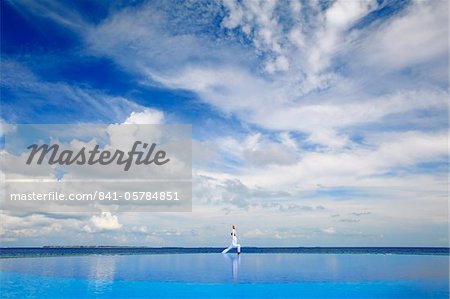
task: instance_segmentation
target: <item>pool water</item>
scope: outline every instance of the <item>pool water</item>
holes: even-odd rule
[[[227,255],[216,253],[192,254],[101,255],[5,258],[0,259],[0,298],[21,298],[25,297],[44,298],[118,298],[131,297],[202,298],[206,297],[225,298],[449,298],[449,255],[397,255],[375,254],[287,254],[283,253]]]

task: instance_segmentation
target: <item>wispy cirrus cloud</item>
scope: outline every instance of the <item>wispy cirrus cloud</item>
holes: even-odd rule
[[[1,63],[2,73],[0,84],[4,91],[2,95],[3,99],[2,107],[4,115],[8,115],[9,122],[21,121],[20,122],[56,123],[79,122],[122,122],[132,111],[140,112],[144,110],[144,107],[127,98],[116,96],[112,96],[88,86],[78,86],[63,82],[57,82],[47,81],[36,76],[25,64],[15,60],[4,59]],[[36,114],[40,110],[46,110],[41,114]],[[17,109],[18,105],[22,109]],[[27,105],[23,105],[24,101]]]

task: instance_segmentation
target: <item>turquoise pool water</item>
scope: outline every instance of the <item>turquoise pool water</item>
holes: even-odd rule
[[[232,254],[223,256],[219,253],[183,253],[185,254],[104,255],[4,258],[0,259],[1,298],[59,298],[63,297],[80,298],[162,297],[169,298],[179,297],[200,298],[208,297],[245,298],[443,298],[449,298],[448,265],[449,255],[349,254],[316,254],[260,253],[236,255]]]

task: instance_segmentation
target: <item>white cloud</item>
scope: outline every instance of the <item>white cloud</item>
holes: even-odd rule
[[[327,234],[334,234],[336,233],[336,229],[334,227],[331,227],[327,228],[322,230],[322,231]]]
[[[322,230],[322,231],[327,234],[332,235],[334,235],[336,233],[336,229],[333,227],[329,227]]]
[[[162,124],[164,119],[164,113],[161,111],[154,109],[150,109],[146,108],[141,112],[132,112],[128,118],[124,121],[124,124]]]
[[[417,64],[428,63],[432,60],[441,57],[448,59],[449,29],[448,1],[442,1],[431,2],[421,1],[414,1],[405,12],[383,24],[374,34],[364,40],[364,62],[374,67],[383,69],[392,70],[407,67],[411,67]]]
[[[11,1],[10,4],[20,11],[23,17],[29,17],[27,13],[31,13],[41,18],[46,18],[72,29],[83,30],[86,24],[82,17],[77,13],[76,9],[75,9],[66,3],[62,3],[44,0],[44,1],[37,2],[26,0],[24,1],[20,1],[20,3],[15,1]]]
[[[16,128],[16,126],[12,124],[8,124],[8,123],[3,120],[5,119],[0,118],[0,137],[3,136],[8,133],[13,132]]]
[[[298,155],[295,142],[286,134],[281,134],[280,140],[272,140],[267,136],[260,133],[256,133],[246,135],[241,138],[237,138],[230,136],[215,139],[213,141],[216,146],[215,149],[218,153],[222,153],[224,157],[231,157],[235,159],[238,159],[247,166],[263,167],[267,165],[276,164],[291,164],[295,162]]]
[[[305,152],[297,163],[286,165],[271,165],[263,169],[248,169],[241,171],[237,177],[245,184],[252,186],[262,186],[279,190],[289,190],[297,188],[311,190],[317,189],[317,184],[323,184],[329,186],[356,186],[380,175],[400,167],[412,167],[420,163],[429,162],[445,162],[448,148],[448,137],[446,132],[431,134],[416,132],[405,132],[377,138],[365,146],[357,146],[343,151]]]
[[[263,237],[261,236],[266,236],[267,234],[263,232],[259,229],[253,229],[248,231],[243,234],[244,237],[254,238]]]
[[[353,23],[369,12],[378,5],[377,4],[376,1],[350,1],[340,0],[333,3],[330,8],[326,10],[325,15],[326,22],[329,27],[348,27],[348,25]]]
[[[272,74],[278,71],[287,71],[289,68],[289,63],[288,59],[284,56],[278,56],[272,61],[267,62],[265,69],[268,73]]]
[[[349,139],[348,136],[344,135],[338,135],[336,131],[328,129],[324,129],[322,130],[318,130],[310,134],[307,140],[308,143],[314,144],[325,145],[331,148],[342,148],[349,143]]]
[[[67,217],[67,218],[60,219],[52,218],[42,214],[16,215],[4,210],[0,210],[0,214],[2,221],[0,221],[0,241],[10,241],[28,239],[40,239],[48,237],[52,235],[70,234],[79,229],[82,223],[80,220]]]
[[[82,229],[90,233],[107,230],[117,230],[121,228],[122,224],[119,223],[118,218],[117,216],[105,211],[106,212],[103,212],[99,215],[93,215],[90,220],[89,224],[85,225]]]
[[[238,27],[242,27],[244,33],[253,37],[253,42],[256,49],[264,51],[270,51],[274,53],[278,53],[281,51],[281,47],[279,37],[281,27],[277,20],[275,13],[276,5],[276,1],[263,1],[259,2],[253,1],[244,1],[240,3],[232,0],[228,0],[223,3],[225,7],[229,9],[229,15],[223,20],[222,25],[227,28],[232,29]]]
[[[145,108],[130,100],[122,97],[110,96],[104,93],[94,89],[75,86],[62,82],[51,82],[45,81],[39,78],[26,67],[25,63],[7,59],[1,61],[2,73],[1,82],[2,86],[10,89],[15,98],[19,99],[32,97],[34,101],[29,101],[26,105],[22,105],[22,109],[14,109],[10,102],[2,107],[9,115],[10,122],[14,122],[16,118],[23,119],[27,119],[32,112],[31,111],[41,110],[43,106],[59,111],[65,109],[66,113],[63,120],[59,114],[54,115],[54,121],[60,121],[65,123],[76,118],[78,123],[87,119],[102,120],[106,120],[110,122],[122,122],[132,111],[141,111]],[[41,118],[37,117],[32,120],[37,121]],[[18,103],[14,103],[13,105],[21,105]],[[69,113],[73,113],[72,117]]]

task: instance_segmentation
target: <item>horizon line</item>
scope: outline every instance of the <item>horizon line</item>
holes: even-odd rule
[[[170,246],[162,247],[123,245],[44,245],[42,246],[0,246],[0,249],[34,249],[38,248],[45,249],[72,248],[134,248],[157,249],[218,249],[225,248],[222,246],[206,246],[192,247]],[[287,249],[310,248],[326,248],[324,249],[333,248],[388,248],[432,248],[449,249],[450,251],[450,246],[385,246],[243,246],[243,248],[252,248],[275,249]]]

